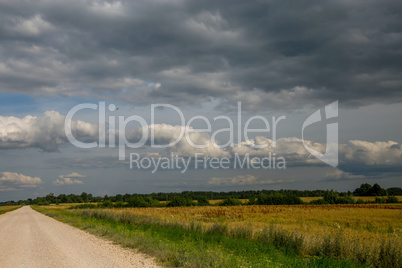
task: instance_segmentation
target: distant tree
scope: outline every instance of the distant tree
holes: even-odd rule
[[[115,202],[120,202],[118,201],[123,202],[124,200],[124,196],[120,194],[118,194],[113,198]]]
[[[402,188],[398,187],[392,187],[387,189],[387,193],[391,196],[402,196]]]
[[[242,205],[242,203],[239,199],[235,198],[232,198],[230,197],[225,199],[220,203],[218,204],[221,206],[231,206]]]
[[[257,201],[257,198],[254,196],[253,196],[249,198],[249,202],[246,204],[251,205],[255,205]]]
[[[377,184],[374,184],[372,188],[368,191],[368,195],[371,196],[386,196],[386,190],[382,188],[376,183]]]
[[[135,197],[130,197],[127,202],[128,202],[128,205],[132,207],[145,207],[149,205],[150,204],[146,202],[142,196],[133,196]]]
[[[332,190],[331,191],[327,191],[324,193],[324,197],[323,199],[326,203],[331,204],[354,204],[355,202],[352,196],[349,196],[345,195],[341,196],[336,192]]]
[[[113,202],[110,200],[104,200],[101,204],[100,206],[102,207],[109,208],[113,207]]]
[[[369,195],[369,191],[372,187],[371,185],[366,183],[367,184],[361,184],[361,186],[359,188],[355,189],[356,190],[352,193],[356,196],[367,196]]]
[[[202,206],[206,206],[210,205],[208,198],[205,196],[201,196],[197,198],[197,205]]]
[[[69,199],[68,201],[68,198],[64,195],[61,200],[61,203],[68,203]]]
[[[193,206],[194,204],[194,202],[190,199],[184,198],[180,196],[173,196],[172,198],[171,196],[169,203],[168,202],[167,207],[171,207],[186,206]]]
[[[389,196],[386,201],[388,203],[399,203],[399,201],[397,197],[393,196]]]
[[[86,192],[82,192],[81,195],[81,199],[82,197],[83,202],[87,203],[88,201],[88,194]]]

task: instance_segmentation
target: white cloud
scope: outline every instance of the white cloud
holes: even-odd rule
[[[102,2],[96,1],[91,3],[92,4],[89,9],[95,14],[100,15],[111,18],[124,16],[126,13],[126,11],[123,5],[119,1],[117,2],[105,2],[107,1]]]
[[[236,146],[223,148],[215,147],[211,141],[211,133],[193,132],[194,128],[176,125],[160,124],[146,125],[148,132],[148,143],[144,144],[145,149],[150,147],[151,132],[154,132],[154,142],[158,145],[174,144],[164,149],[160,154],[168,154],[173,153],[183,157],[194,157],[196,153],[201,153],[206,157],[233,157],[235,153],[242,157],[247,154],[251,157],[264,157],[274,153],[279,157],[285,157],[286,164],[303,165],[311,165],[324,164],[305,149],[304,145],[325,154],[326,144],[305,140],[303,145],[303,140],[293,137],[277,139],[275,149],[272,140],[266,137],[258,136],[252,139],[242,142],[240,147]],[[23,118],[0,116],[0,149],[10,149],[36,147],[48,152],[57,150],[60,144],[68,143],[64,130],[64,116],[54,111],[48,111],[41,117],[27,115]],[[345,144],[339,144],[339,164],[357,164],[361,167],[368,166],[402,166],[402,150],[401,145],[393,141],[382,141],[372,142],[357,140],[352,140]],[[72,134],[79,140],[85,142],[96,141],[98,137],[98,125],[82,121],[72,121]],[[142,127],[126,131],[127,140],[134,143],[139,141],[143,133]],[[63,178],[73,178],[75,173],[63,176]],[[197,148],[190,143],[205,146],[205,148]],[[265,148],[257,148],[256,145],[266,145]],[[178,140],[182,133],[184,138]]]
[[[394,141],[389,141],[385,142],[381,141],[372,142],[357,140],[351,140],[348,145],[341,145],[340,148],[341,151],[344,155],[344,160],[353,162],[372,166],[379,165],[393,166],[394,165],[402,165],[402,150],[401,145]]]
[[[69,178],[59,178],[61,179],[57,179],[51,183],[54,185],[61,186],[66,185],[70,185],[83,184],[83,181],[79,180],[77,180]]]
[[[17,173],[11,172],[3,172],[1,173],[0,174],[0,191],[10,191],[21,190],[21,188],[33,188],[38,186],[38,185],[43,183],[43,181],[38,177],[32,177]]]
[[[161,124],[148,125],[148,130],[149,138],[151,138],[151,133],[154,132],[154,141],[156,145],[165,145],[172,144],[166,149],[165,153],[169,154],[172,152],[175,154],[185,157],[193,157],[197,153],[202,153],[206,157],[228,157],[231,155],[223,149],[213,146],[209,134],[200,132],[193,132],[193,127],[185,127],[177,125]],[[136,128],[128,133],[129,140],[137,141],[141,138],[142,132],[142,128]],[[191,144],[199,145],[206,148],[197,148]],[[181,135],[183,135],[181,139],[179,139]]]
[[[337,169],[333,171],[326,174],[324,179],[327,180],[350,180],[363,179],[367,178],[363,175],[355,175],[349,172],[345,172],[339,169]]]
[[[15,25],[10,29],[13,32],[26,36],[36,36],[53,29],[53,26],[48,22],[43,19],[40,15],[37,15],[33,17],[28,19],[19,19]]]
[[[80,174],[76,172],[72,172],[71,174],[65,175],[60,175],[59,178],[86,178],[87,176]]]
[[[43,117],[39,117],[28,115],[23,118],[0,116],[0,149],[10,149],[36,147],[48,152],[57,150],[58,145],[65,143],[67,140],[64,129],[64,125],[65,117],[57,112],[53,111],[46,111]],[[72,122],[72,129],[73,135],[79,139],[94,139],[97,137],[98,129],[97,125],[77,120]]]
[[[361,166],[402,166],[402,149],[401,145],[394,141],[382,142],[372,142],[357,140],[352,140],[345,144],[339,144],[339,163],[349,163],[358,164]],[[231,153],[236,153],[242,156],[248,153],[251,156],[263,157],[269,155],[269,153],[276,153],[276,156],[281,156],[285,157],[286,161],[304,165],[317,164],[323,163],[321,161],[310,154],[305,148],[303,144],[303,140],[295,137],[289,138],[283,138],[277,139],[275,148],[273,148],[273,141],[269,138],[257,136],[256,138],[243,142],[241,147],[233,147]],[[305,140],[304,143],[309,147],[324,154],[326,149],[326,144]],[[266,144],[267,148],[255,148],[255,145],[263,145]]]
[[[59,185],[57,186],[68,185],[76,185],[83,184],[83,181],[75,179],[72,178],[86,178],[86,176],[78,173],[76,172],[72,172],[71,174],[65,175],[60,175],[59,178],[52,182],[53,185]]]

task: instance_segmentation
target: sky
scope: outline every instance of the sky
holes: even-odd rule
[[[334,189],[340,191],[353,190],[363,183],[378,183],[383,187],[401,187],[402,159],[402,3],[398,1],[246,1],[151,0],[147,1],[43,0],[36,1],[0,0],[0,201],[25,199],[48,194],[89,192],[95,195],[209,190],[216,191],[274,189]]]

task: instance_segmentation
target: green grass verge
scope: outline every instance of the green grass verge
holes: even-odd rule
[[[179,228],[172,228],[148,225],[125,224],[109,220],[96,219],[92,217],[83,217],[78,212],[36,207],[32,207],[36,210],[58,220],[100,236],[104,237],[126,247],[134,248],[155,258],[160,265],[171,267],[285,267],[358,267],[349,261],[337,261],[332,259],[319,257],[303,258],[295,253],[282,251],[270,245],[237,238],[231,238],[218,234],[206,234],[196,231],[190,231]]]

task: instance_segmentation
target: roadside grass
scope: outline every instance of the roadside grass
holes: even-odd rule
[[[280,266],[289,267],[358,267],[357,265],[346,260],[337,260],[323,256],[301,257],[297,251],[297,247],[291,247],[285,242],[288,238],[283,234],[279,235],[276,242],[246,240],[247,235],[239,229],[236,236],[228,236],[223,234],[222,226],[216,225],[207,232],[203,232],[195,223],[192,228],[186,229],[179,225],[169,225],[155,224],[151,222],[135,222],[128,218],[116,218],[104,216],[94,216],[87,212],[71,211],[60,209],[52,209],[40,207],[33,207],[33,209],[66,223],[100,236],[104,237],[124,246],[137,249],[142,252],[155,257],[160,265],[171,267],[276,267]],[[274,230],[267,230],[267,235]]]
[[[15,210],[23,206],[0,206],[0,215],[5,213],[8,212]]]

